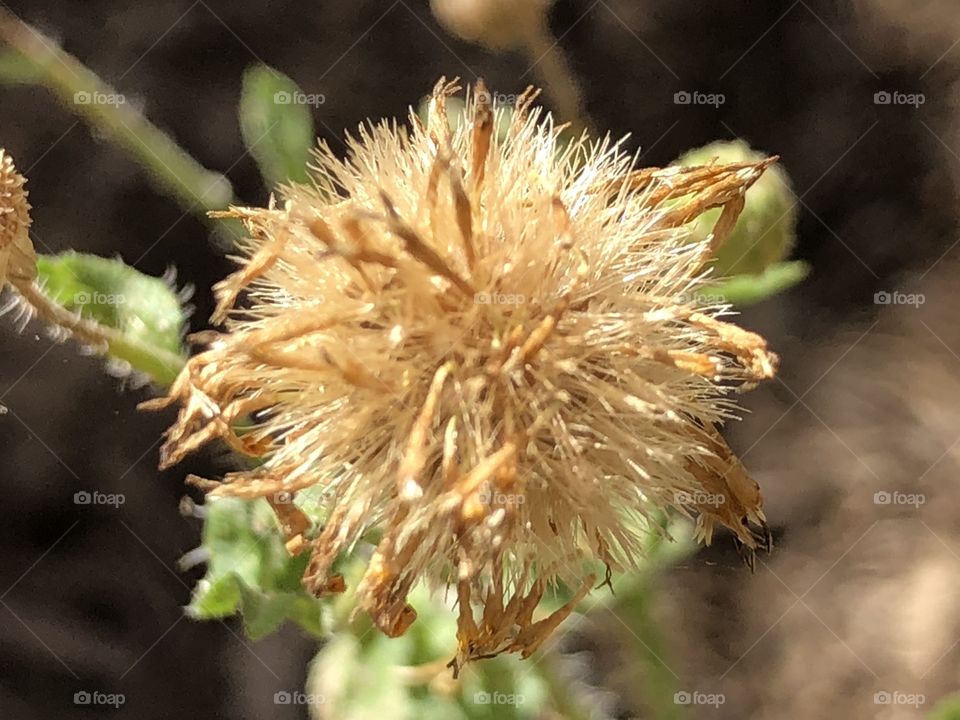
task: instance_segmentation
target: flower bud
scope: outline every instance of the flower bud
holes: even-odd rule
[[[796,199],[786,174],[778,165],[773,165],[746,191],[744,208],[731,234],[715,252],[713,275],[718,278],[746,274],[760,274],[770,266],[783,260],[788,256],[795,242],[795,231],[797,219]],[[753,150],[742,140],[715,142],[685,153],[673,164],[685,167],[703,165],[714,161],[720,163],[757,162],[766,156]],[[712,232],[721,211],[716,209],[702,215],[693,223],[694,233],[692,241],[699,242]]]

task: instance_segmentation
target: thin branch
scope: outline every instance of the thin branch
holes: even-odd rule
[[[128,100],[75,58],[64,51],[54,42],[0,6],[0,41],[21,55],[40,83],[56,95],[61,103],[131,155],[134,159],[153,174],[161,190],[174,198],[186,211],[199,213],[206,221],[206,212],[223,209],[233,203],[233,193],[229,181],[221,174],[206,169],[164,132],[151,123]],[[216,219],[207,221],[234,237],[240,236],[238,224]]]

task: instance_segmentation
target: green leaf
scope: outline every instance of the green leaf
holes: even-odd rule
[[[195,589],[191,603],[188,607],[188,614],[196,619],[217,619],[230,616],[237,612],[241,601],[240,583],[235,575],[226,574],[221,577],[201,580]]]
[[[287,592],[283,593],[265,592],[261,589],[249,587],[240,582],[240,588],[242,599],[240,606],[246,635],[255,641],[275,632],[285,620],[290,619],[294,621],[310,634],[317,638],[324,637],[321,608],[317,600],[308,596],[305,592]]]
[[[306,165],[315,140],[314,126],[308,100],[317,96],[306,96],[292,79],[265,65],[254,65],[244,73],[240,106],[240,123],[242,135],[247,148],[258,164],[265,180],[270,187],[289,182],[306,182],[308,178]]]
[[[370,642],[363,642],[356,636],[345,632],[335,635],[316,656],[311,667],[308,685],[311,694],[321,697],[319,717],[332,720],[378,720],[383,717],[398,720],[414,720],[410,691],[404,682],[399,667],[404,665],[411,643],[406,635],[391,640],[370,629],[366,637]]]
[[[179,352],[181,348],[181,335],[184,319],[179,299],[173,289],[164,280],[144,275],[120,261],[73,252],[69,252],[56,256],[39,256],[38,271],[47,295],[57,298],[62,306],[107,326],[119,329],[127,335],[172,352]]]
[[[451,598],[444,599],[442,591],[432,596],[422,585],[417,585],[408,599],[419,615],[408,631],[400,638],[388,638],[374,629],[365,615],[351,623],[343,622],[314,660],[307,685],[308,694],[324,699],[315,709],[322,720],[363,720],[386,717],[396,720],[537,720],[543,717],[548,698],[548,686],[541,673],[543,665],[511,655],[477,662],[454,684],[446,663],[455,654],[457,621]],[[354,586],[363,572],[366,563],[353,559],[344,568],[348,586]]]
[[[171,383],[186,360],[182,344],[185,316],[178,294],[165,280],[144,275],[121,261],[73,252],[67,252],[56,256],[40,255],[37,260],[38,280],[45,296],[69,312],[106,329],[108,355],[129,364],[133,369],[149,375],[162,384]]]
[[[500,656],[489,661],[482,661],[475,666],[474,682],[465,681],[462,702],[467,715],[472,720],[522,720],[539,717],[543,708],[544,692],[539,676],[542,667],[537,667],[535,672],[515,656]]]
[[[259,639],[274,631],[286,620],[292,620],[314,637],[323,637],[323,605],[301,588],[300,580],[308,559],[306,553],[293,558],[287,553],[273,512],[264,500],[249,501],[232,498],[209,498],[206,505],[202,547],[208,559],[207,573],[197,586],[187,612],[196,619],[222,618],[239,612],[243,618],[245,631],[251,639]]]
[[[940,700],[927,716],[927,720],[960,720],[960,693],[955,693]]]
[[[613,608],[613,615],[621,620],[630,631],[624,638],[624,662],[628,667],[627,671],[638,679],[636,690],[653,712],[651,716],[664,720],[678,720],[685,716],[683,707],[675,704],[674,695],[679,689],[677,679],[665,663],[668,656],[668,646],[662,629],[655,616],[657,586],[654,578],[647,576],[618,596]]]
[[[697,294],[704,297],[715,297],[718,303],[728,303],[740,306],[754,304],[780,293],[797,284],[807,277],[811,267],[803,261],[791,261],[771,265],[759,274],[747,274],[737,275],[700,289]]]

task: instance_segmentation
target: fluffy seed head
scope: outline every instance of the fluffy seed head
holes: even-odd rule
[[[343,578],[332,573],[332,563],[372,530],[380,538],[355,594],[383,633],[401,635],[417,615],[405,600],[415,581],[456,588],[460,614],[455,668],[472,659],[509,650],[530,655],[596,581],[597,561],[611,571],[634,565],[645,533],[658,530],[655,516],[666,507],[697,515],[699,535],[708,543],[717,522],[730,528],[747,553],[769,545],[758,491],[715,428],[736,409],[730,395],[774,374],[776,360],[760,337],[717,319],[722,308],[699,306],[697,291],[713,249],[737,219],[744,193],[771,161],[641,170],[611,139],[563,141],[550,116],[533,107],[534,92],[520,97],[505,137],[497,137],[482,86],[467,101],[466,121],[451,132],[444,101],[459,88],[441,80],[432,94],[429,121],[361,127],[343,160],[324,147],[317,151],[313,185],[285,188],[281,205],[231,210],[250,230],[238,271],[217,286],[222,334],[205,335],[206,349],[191,359],[166,399],[181,401],[180,417],[168,434],[161,458],[168,466],[215,437],[261,462],[253,469],[228,474],[222,482],[198,481],[214,495],[267,498],[276,510],[292,552],[311,552],[304,584],[317,595],[345,590]],[[545,588],[558,578],[580,590],[567,606],[543,619],[533,615]],[[288,499],[298,491],[315,486],[321,498],[323,526],[307,539],[310,520]],[[723,208],[713,235],[693,242],[688,223],[715,206]]]
[[[26,180],[15,168],[12,158],[4,149],[0,148],[0,287],[6,281],[31,281],[36,275],[36,256],[29,236],[30,218],[30,206],[27,200],[28,193],[24,188]]]

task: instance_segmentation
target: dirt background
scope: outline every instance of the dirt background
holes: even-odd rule
[[[783,357],[782,378],[744,400],[751,414],[728,433],[763,486],[778,547],[750,577],[723,539],[667,574],[655,612],[669,643],[666,662],[682,689],[726,695],[719,708],[692,707],[690,716],[720,718],[919,717],[960,682],[960,528],[956,519],[960,392],[960,330],[956,325],[958,125],[960,15],[949,1],[866,0],[855,2],[558,0],[550,17],[553,28],[585,88],[587,109],[596,126],[630,136],[646,164],[664,164],[692,146],[736,135],[781,158],[801,198],[798,256],[811,262],[815,273],[801,287],[744,313],[743,323],[764,333]],[[297,710],[273,705],[274,692],[300,688],[314,647],[291,628],[255,645],[244,639],[237,623],[192,624],[180,612],[198,575],[175,570],[176,559],[199,543],[199,524],[177,514],[185,472],[216,473],[224,460],[210,455],[166,473],[156,472],[156,441],[170,418],[135,411],[148,392],[125,389],[101,372],[102,362],[51,342],[33,325],[18,333],[8,319],[0,324],[0,401],[10,409],[0,420],[0,553],[0,716],[18,719],[100,717],[72,703],[74,691],[124,692],[128,702],[110,718],[295,718]],[[323,93],[328,101],[314,113],[320,135],[334,145],[364,118],[400,115],[442,75],[483,76],[496,92],[515,93],[533,79],[522,55],[495,56],[446,35],[423,2],[168,1],[147,3],[53,0],[9,1],[9,8],[52,36],[131,99],[205,165],[226,173],[242,200],[261,204],[267,196],[254,163],[245,154],[235,116],[242,71],[259,59],[293,76],[307,93]],[[198,287],[192,327],[200,330],[211,309],[207,288],[229,268],[201,223],[152,189],[149,178],[125,154],[101,140],[40,88],[0,86],[0,141],[29,173],[37,249],[117,254],[152,275],[176,266],[180,281]],[[601,616],[593,633],[595,679],[617,692],[610,711],[621,717],[647,716],[648,706],[630,667],[618,664],[623,626]],[[120,510],[77,508],[74,492],[95,489],[127,496]],[[677,90],[724,93],[720,108],[675,105]],[[873,293],[892,290],[925,295],[922,307],[877,305]],[[921,107],[874,104],[874,92],[924,93]],[[874,704],[876,692],[923,693],[921,707]],[[877,491],[925,494],[923,506],[877,505]]]

